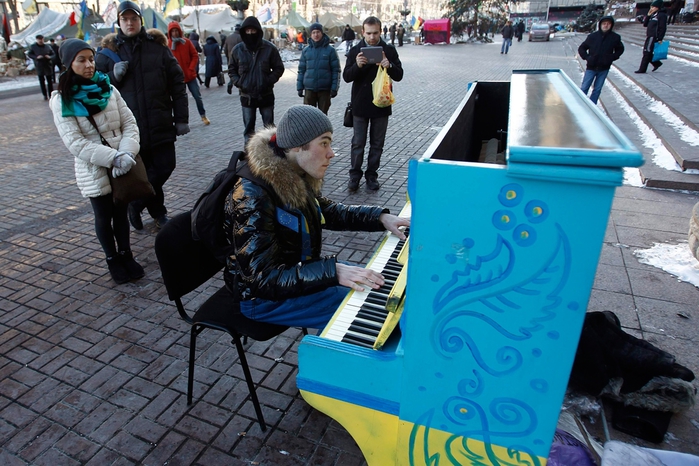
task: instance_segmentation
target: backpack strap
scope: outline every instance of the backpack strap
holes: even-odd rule
[[[118,54],[112,50],[105,47],[101,49],[100,49],[98,53],[106,56],[112,60],[115,63],[121,62],[122,60]]]

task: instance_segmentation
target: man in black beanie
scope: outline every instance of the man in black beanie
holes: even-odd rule
[[[273,89],[274,85],[281,77],[285,69],[278,50],[273,44],[263,38],[263,33],[260,23],[253,15],[244,20],[241,26],[240,31],[242,42],[235,46],[231,52],[229,63],[228,72],[230,79],[227,90],[231,95],[233,86],[238,88],[241,102],[244,125],[244,135],[246,144],[255,131],[256,117],[256,110],[259,109],[265,127],[274,125],[274,96]]]
[[[251,137],[243,161],[238,166],[238,173],[248,173],[239,177],[226,199],[224,231],[235,252],[228,259],[224,276],[227,287],[240,304],[241,312],[250,319],[290,326],[324,328],[350,290],[379,289],[384,283],[384,276],[370,269],[339,263],[335,256],[322,256],[322,229],[338,230],[389,231],[401,238],[405,238],[399,227],[408,226],[411,220],[391,215],[387,209],[370,206],[348,206],[331,201],[321,195],[322,182],[334,154],[331,147],[333,128],[329,118],[317,108],[305,105],[297,105],[290,108],[282,117],[277,128],[264,128]]]
[[[131,225],[137,230],[144,229],[140,214],[145,208],[155,221],[155,225],[158,229],[169,220],[164,202],[163,188],[176,166],[175,140],[189,132],[189,111],[183,71],[169,49],[159,43],[157,37],[147,33],[143,23],[140,8],[134,1],[126,0],[120,3],[117,10],[119,30],[115,40],[117,57],[100,53],[96,55],[96,69],[109,75],[111,82],[119,91],[137,120],[141,141],[141,156],[147,171],[148,178],[156,193],[152,198],[134,201],[129,206],[128,215]]]
[[[45,44],[43,35],[36,35],[36,43],[31,45],[27,56],[34,61],[34,63],[44,100],[48,100],[53,90],[53,61],[55,57],[53,49],[47,44]]]

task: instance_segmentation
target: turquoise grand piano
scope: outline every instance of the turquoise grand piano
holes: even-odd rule
[[[623,167],[640,167],[643,157],[619,130],[580,92],[575,84],[560,70],[515,71],[510,82],[473,82],[462,102],[424,155],[410,164],[408,183],[409,205],[412,215],[408,249],[405,298],[382,312],[381,295],[351,293],[320,336],[305,336],[300,345],[297,384],[306,402],[342,423],[357,442],[370,465],[544,465],[549,452],[590,295],[616,185],[623,184]],[[393,273],[400,243],[388,234],[368,267]],[[380,315],[399,323],[387,340]]]

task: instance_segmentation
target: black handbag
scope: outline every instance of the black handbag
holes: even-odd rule
[[[348,127],[353,127],[353,120],[352,107],[351,102],[349,102],[346,107],[344,115],[343,126]]]
[[[148,180],[146,168],[139,154],[135,154],[135,165],[124,175],[117,177],[113,177],[109,168],[107,168],[107,172],[112,190],[113,200],[115,204],[127,204],[135,200],[148,198],[155,195],[154,189]],[[101,143],[109,148],[111,146],[102,135],[92,115],[86,117],[100,136]]]
[[[217,76],[217,82],[218,86],[222,86],[225,85],[225,76],[223,72],[219,72]]]

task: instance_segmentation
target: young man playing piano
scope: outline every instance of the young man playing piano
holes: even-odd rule
[[[321,256],[322,242],[322,228],[333,230],[390,231],[401,239],[406,239],[399,227],[409,226],[411,220],[390,214],[387,209],[371,206],[349,206],[334,202],[321,195],[322,182],[334,153],[331,147],[333,129],[329,118],[314,106],[298,105],[290,108],[281,118],[278,125],[258,131],[248,142],[244,161],[253,177],[239,177],[225,202],[225,235],[236,251],[227,261],[225,279],[227,287],[240,302],[242,313],[251,319],[290,326],[324,328],[350,289],[362,291],[366,288],[379,289],[384,283],[383,275],[369,269],[340,263],[334,256]]]

